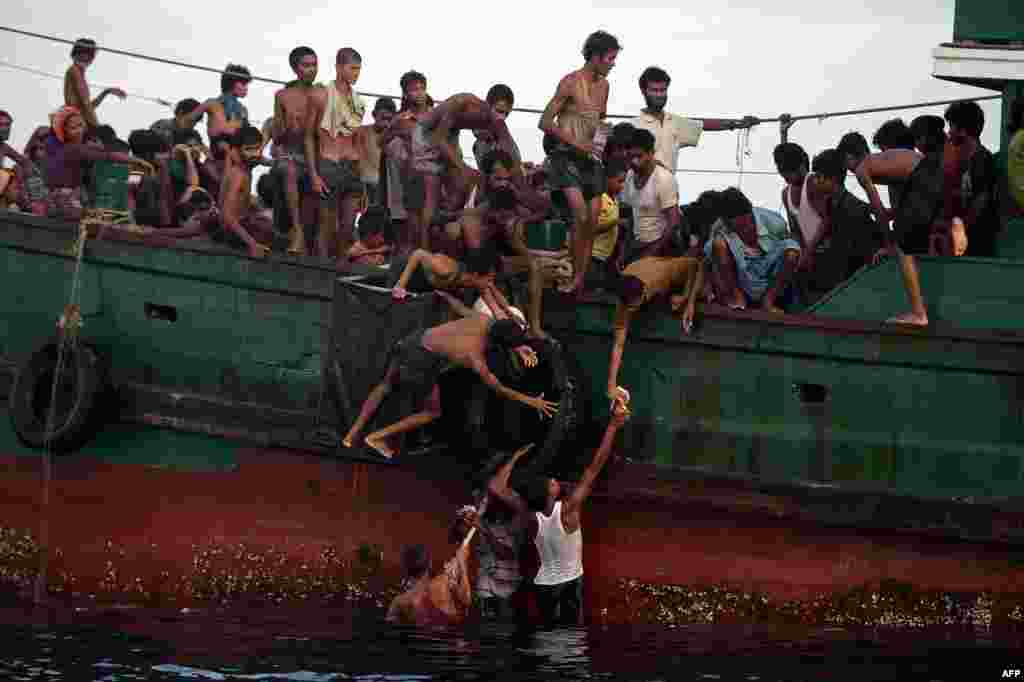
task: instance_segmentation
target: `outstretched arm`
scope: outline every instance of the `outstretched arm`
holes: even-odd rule
[[[534,398],[503,385],[491,371],[482,357],[474,357],[471,367],[480,377],[483,382],[504,398],[522,403],[539,411],[543,417],[549,417],[554,415],[558,408],[559,403],[545,400],[542,395]]]
[[[528,444],[515,452],[497,471],[488,484],[488,492],[506,504],[512,509],[521,515],[528,514],[528,508],[521,496],[508,486],[508,482],[512,471],[519,459],[533,448],[535,444]]]
[[[422,261],[430,255],[429,252],[417,248],[410,256],[408,260],[405,268],[393,288],[393,297],[400,300],[406,296],[406,287],[409,281],[416,270],[421,265]]]
[[[608,373],[607,393],[609,398],[613,399],[617,396],[618,376],[626,342],[632,313],[624,304],[618,303],[614,328],[613,344]]]
[[[616,400],[612,415],[599,447],[593,459],[584,472],[580,481],[574,488],[564,506],[566,512],[577,513],[590,493],[593,485],[607,461],[613,449],[615,437],[619,429],[624,423],[629,414],[628,410],[622,400]]]

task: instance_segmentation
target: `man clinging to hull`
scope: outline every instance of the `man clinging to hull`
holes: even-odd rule
[[[320,227],[317,246],[318,256],[343,259],[354,241],[352,233],[357,206],[362,197],[363,187],[359,177],[359,154],[355,142],[355,132],[361,126],[366,107],[365,100],[353,90],[361,72],[362,58],[354,48],[346,47],[338,51],[336,57],[336,79],[313,92],[305,136],[305,151],[313,193],[320,196]]]
[[[289,221],[289,253],[302,255],[306,253],[305,235],[302,221],[299,188],[301,178],[306,173],[305,140],[318,66],[317,55],[310,47],[300,46],[291,51],[288,61],[297,78],[275,94],[275,106],[272,131],[275,153],[273,172],[277,181],[283,186]]]
[[[106,88],[95,99],[91,98],[88,84],[85,79],[85,72],[95,59],[97,48],[95,41],[88,39],[78,39],[72,49],[71,54],[73,63],[66,71],[64,82],[64,97],[66,106],[75,107],[79,112],[87,128],[96,128],[99,124],[96,113],[96,109],[108,95],[112,94],[123,100],[126,98],[126,93],[118,88]]]
[[[471,94],[461,93],[449,98],[418,119],[412,135],[412,169],[423,177],[424,189],[424,200],[417,223],[421,248],[429,248],[428,237],[441,192],[442,176],[446,180],[449,191],[458,194],[463,194],[467,179],[467,169],[459,149],[459,133],[463,130],[482,130],[492,135],[498,147],[517,157],[518,151],[503,118],[486,102]],[[516,158],[517,167],[521,160]]]
[[[549,158],[548,178],[552,188],[562,191],[573,214],[572,255],[574,270],[572,292],[581,293],[591,254],[604,185],[599,132],[606,115],[609,87],[607,78],[621,48],[615,37],[603,31],[597,31],[588,37],[583,48],[584,66],[564,77],[559,83],[555,94],[546,107],[539,123],[540,129],[556,141]]]

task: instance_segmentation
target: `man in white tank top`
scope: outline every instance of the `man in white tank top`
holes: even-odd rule
[[[828,214],[828,195],[820,191],[817,175],[810,172],[810,161],[807,153],[801,146],[794,143],[784,143],[777,146],[774,151],[774,158],[778,172],[786,183],[782,191],[782,203],[786,212],[791,233],[795,234],[802,248],[798,269],[806,271],[813,268],[816,253],[819,245],[829,235]]]
[[[508,486],[508,480],[515,463],[527,450],[519,450],[489,483],[489,492],[522,514],[528,526],[528,536],[533,537],[540,559],[540,567],[533,583],[538,608],[545,625],[580,625],[582,615],[582,583],[583,579],[581,509],[612,451],[616,433],[630,415],[624,401],[618,398],[613,404],[612,415],[600,445],[578,484],[565,497],[559,481],[549,477],[539,477],[526,482],[522,496]]]

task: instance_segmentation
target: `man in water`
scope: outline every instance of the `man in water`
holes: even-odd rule
[[[603,31],[598,31],[588,36],[583,47],[584,66],[563,77],[540,119],[539,128],[555,142],[548,159],[548,179],[552,189],[561,190],[573,214],[572,249],[574,276],[571,292],[581,293],[591,255],[605,181],[601,164],[603,143],[598,136],[598,130],[604,126],[609,92],[608,76],[621,48],[615,37]]]
[[[275,154],[273,173],[277,182],[283,188],[289,222],[289,254],[306,255],[305,231],[301,217],[300,184],[306,172],[305,140],[309,123],[309,115],[318,67],[318,60],[315,51],[308,47],[302,46],[294,48],[289,55],[289,63],[297,78],[275,93],[275,105],[272,131]]]
[[[405,591],[394,598],[387,612],[386,621],[393,623],[423,626],[434,626],[459,625],[465,621],[472,603],[472,588],[470,583],[468,561],[471,550],[471,543],[463,541],[469,529],[478,526],[479,518],[472,507],[464,507],[459,511],[450,533],[450,539],[460,544],[454,555],[438,574],[432,574],[430,553],[425,545],[419,544],[403,547],[402,558]]]
[[[366,108],[365,100],[353,90],[360,74],[362,63],[361,55],[353,48],[345,47],[338,50],[336,57],[337,79],[313,91],[305,138],[305,152],[313,193],[321,197],[320,208],[320,226],[317,249],[321,257],[342,260],[354,242],[353,229],[357,206],[362,197],[363,187],[359,177],[359,153],[355,144],[355,132],[361,126]]]
[[[865,157],[858,165],[855,171],[857,178],[867,195],[885,236],[885,245],[878,255],[897,256],[911,308],[910,312],[890,318],[888,322],[926,326],[928,322],[927,310],[923,300],[914,254],[927,254],[932,226],[943,208],[943,177],[942,156],[945,143],[945,120],[936,116],[920,116],[913,121],[909,129],[919,151],[897,148],[888,148],[883,152]],[[890,196],[897,196],[891,211],[882,204],[877,187],[878,183],[890,185]],[[893,193],[893,184],[899,189]],[[892,222],[892,230],[886,228]]]
[[[437,295],[445,299],[462,318],[430,329],[419,329],[392,345],[384,378],[368,395],[359,415],[342,442],[346,448],[356,443],[360,433],[384,399],[393,389],[401,387],[414,392],[414,401],[422,410],[368,436],[365,443],[389,460],[395,452],[386,444],[387,438],[425,426],[441,416],[438,377],[451,366],[460,366],[474,370],[483,382],[502,397],[519,402],[539,411],[542,417],[550,417],[557,411],[558,403],[546,400],[542,396],[532,397],[503,385],[488,367],[486,356],[489,347],[496,345],[509,351],[525,348],[526,336],[519,324],[509,319],[495,319],[472,310],[446,292],[438,291]],[[531,359],[523,358],[531,366],[536,364],[536,354],[529,350],[523,350]]]
[[[578,484],[566,495],[556,478],[538,477],[528,482],[523,497],[509,486],[508,481],[514,462],[504,467],[489,485],[489,493],[517,511],[528,525],[527,536],[532,537],[540,557],[540,568],[534,580],[535,595],[544,625],[580,625],[582,616],[583,542],[581,523],[582,508],[613,449],[616,434],[630,414],[623,398],[619,397],[613,403],[611,416],[600,445]]]
[[[495,138],[497,146],[515,157],[519,153],[502,116],[498,115],[490,104],[469,93],[460,93],[449,98],[418,119],[412,134],[412,169],[423,178],[424,201],[416,222],[421,249],[429,249],[429,233],[441,194],[443,178],[446,182],[448,192],[463,199],[452,202],[460,205],[466,202],[467,169],[458,146],[459,134],[462,130],[485,130]],[[521,159],[516,158],[517,167]]]
[[[80,113],[87,129],[94,128],[99,125],[96,114],[96,109],[108,95],[114,95],[122,100],[126,99],[126,93],[118,88],[106,88],[95,99],[91,99],[89,87],[85,77],[85,72],[95,59],[97,48],[95,41],[90,39],[78,39],[71,50],[72,65],[67,69],[64,80],[64,97],[66,106],[75,107]]]

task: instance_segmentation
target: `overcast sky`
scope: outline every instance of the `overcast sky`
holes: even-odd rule
[[[988,91],[944,82],[931,77],[933,48],[952,38],[953,0],[875,0],[840,4],[807,0],[756,3],[731,0],[701,4],[640,0],[636,3],[561,1],[407,3],[403,2],[343,3],[326,1],[275,3],[162,2],[97,0],[89,2],[5,0],[0,24],[65,38],[90,37],[102,45],[221,69],[229,61],[247,65],[255,75],[286,80],[292,77],[286,57],[295,45],[310,45],[320,54],[320,81],[334,78],[333,55],[339,47],[354,46],[364,58],[358,90],[397,94],[400,74],[413,67],[429,76],[429,91],[437,101],[456,92],[473,92],[482,97],[495,81],[513,87],[517,106],[543,108],[561,76],[582,65],[581,46],[587,34],[599,28],[615,33],[624,47],[610,76],[609,113],[634,114],[644,105],[636,80],[646,66],[659,65],[671,74],[668,110],[682,115],[724,117],[795,115],[993,94]],[[184,97],[202,99],[219,95],[218,75],[100,52],[87,76],[94,89],[114,84],[134,93],[176,102]],[[4,108],[16,118],[11,141],[18,147],[62,100],[62,82],[0,67]],[[679,168],[719,169],[730,174],[680,174],[682,202],[692,200],[701,190],[737,184],[736,132],[705,133],[698,148],[680,153]],[[842,133],[859,129],[867,138],[890,116],[943,112],[939,108],[796,123],[789,135],[811,154],[835,145]],[[60,75],[69,63],[69,46],[0,32],[0,60]],[[99,108],[100,121],[113,125],[121,137],[170,113],[148,100],[111,98]],[[745,170],[774,171],[771,152],[779,140],[778,124],[765,124],[753,130]],[[516,112],[508,123],[527,159],[542,160],[536,115]],[[741,186],[756,204],[779,209],[779,177],[772,175],[745,175]],[[253,83],[246,103],[256,125],[272,113],[273,84]],[[999,146],[1000,113],[995,102],[984,102],[987,121],[982,141],[994,151]],[[473,136],[462,134],[467,152]]]

